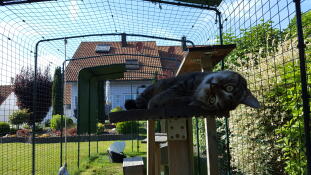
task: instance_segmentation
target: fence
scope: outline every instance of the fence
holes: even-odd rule
[[[173,75],[186,53],[180,45],[197,46],[215,44],[236,44],[236,49],[214,70],[229,69],[239,72],[247,79],[249,87],[262,104],[262,109],[252,110],[242,105],[231,113],[228,119],[218,119],[217,123],[219,154],[219,162],[222,174],[310,174],[311,166],[309,123],[310,111],[310,64],[311,4],[308,0],[275,0],[227,0],[211,2],[215,4],[199,4],[192,1],[113,0],[107,1],[70,1],[66,0],[52,1],[19,1],[1,1],[0,44],[1,61],[0,84],[0,121],[9,122],[9,116],[20,109],[29,109],[21,112],[23,119],[16,119],[14,124],[10,119],[11,131],[7,130],[5,124],[0,125],[1,132],[4,137],[0,137],[0,174],[55,174],[62,163],[67,162],[70,172],[75,171],[81,164],[81,160],[101,150],[105,143],[99,139],[91,140],[91,133],[78,138],[86,137],[87,141],[70,142],[66,143],[59,137],[64,138],[64,132],[49,132],[49,136],[39,126],[52,117],[51,98],[55,96],[52,92],[52,79],[55,69],[64,65],[65,93],[57,98],[64,108],[61,112],[75,121],[78,89],[76,83],[79,70],[87,66],[112,64],[108,60],[117,60],[112,63],[123,63],[126,59],[139,60],[140,71],[136,74],[126,73],[125,81],[130,81],[132,85],[115,93],[106,100],[119,105],[125,99],[137,95],[142,85],[148,85],[155,75],[159,78],[165,78]],[[204,174],[206,170],[205,140],[203,119],[193,119],[194,139],[197,173]],[[90,51],[99,43],[110,45],[114,54],[104,56]],[[46,137],[49,137],[49,144],[38,143]],[[119,81],[112,81],[117,88]],[[66,131],[67,136],[75,130]],[[75,63],[74,58],[83,60]],[[122,43],[129,44],[123,48]]]

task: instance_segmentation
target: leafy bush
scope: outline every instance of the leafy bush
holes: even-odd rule
[[[8,134],[10,131],[10,127],[9,123],[4,122],[0,122],[0,136],[2,136]]]
[[[139,123],[135,121],[128,121],[124,122],[120,122],[116,124],[116,129],[119,134],[131,134],[138,133],[139,131]],[[111,112],[116,112],[123,111],[123,109],[122,108],[118,106],[111,110]]]
[[[97,134],[100,134],[104,132],[105,128],[104,124],[103,124],[99,122],[98,124],[97,122]]]
[[[118,106],[116,107],[115,108],[110,111],[112,112],[116,112],[123,111],[122,107]]]
[[[117,132],[120,134],[135,134],[139,132],[139,123],[135,121],[128,121],[124,122],[121,122],[117,123],[116,128]]]
[[[274,53],[278,49],[278,45],[281,40],[281,34],[282,34],[279,30],[272,27],[272,21],[262,22],[262,23],[252,27],[249,29],[241,29],[241,37],[237,37],[232,33],[224,33],[223,36],[224,44],[236,44],[236,49],[231,52],[226,58],[226,62],[231,64],[225,64],[225,69],[233,69],[237,67],[235,66],[242,67],[255,66],[259,63],[259,59],[266,57]],[[215,68],[220,69],[220,64]]]
[[[302,109],[302,100],[300,95],[302,92],[300,84],[300,80],[299,63],[288,63],[281,67],[286,73],[281,76],[281,81],[272,88],[268,96],[273,99],[282,111],[287,111],[287,116],[284,120],[284,124],[280,125],[275,131],[280,137],[277,138],[277,142],[279,147],[283,153],[281,157],[285,164],[285,172],[290,175],[306,174],[306,158],[305,153],[304,130],[304,121]],[[311,75],[311,70],[307,68],[307,74]],[[311,82],[310,76],[308,82]],[[307,64],[310,63],[307,59]]]
[[[63,123],[61,123],[61,115],[53,115],[51,120],[50,121],[50,125],[51,125],[50,127],[55,130],[60,130],[65,127],[65,122],[66,120],[66,124],[67,128],[70,128],[73,124],[73,120],[71,118],[64,116],[63,117]],[[63,127],[60,126],[63,124]]]
[[[27,122],[28,120],[29,122],[30,115],[30,111],[29,113],[28,109],[22,109],[17,111],[16,111],[12,113],[9,117],[9,120],[11,124],[16,125],[19,127],[19,125],[20,125]]]

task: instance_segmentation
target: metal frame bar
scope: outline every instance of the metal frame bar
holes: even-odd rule
[[[144,0],[142,1],[146,1],[154,3],[160,3],[173,5],[180,6],[195,8],[203,9],[207,10],[211,10],[217,12],[221,12],[215,7],[210,6],[206,5],[200,5],[190,4],[178,2],[165,1],[159,0]]]
[[[305,140],[306,153],[307,161],[307,175],[311,175],[311,152],[310,143],[311,145],[310,138],[310,123],[309,125],[310,117],[310,112],[309,99],[310,95],[308,93],[308,86],[306,69],[305,46],[303,32],[302,24],[301,5],[301,1],[299,0],[294,0],[296,11],[296,23],[297,27],[298,47],[299,51],[300,69],[300,74],[302,91],[303,109],[304,124]]]
[[[53,38],[47,39],[39,40],[36,45],[39,43],[43,42],[52,41],[62,40],[67,39],[82,38],[87,37],[104,36],[121,36],[125,34],[126,36],[139,37],[148,38],[164,40],[180,42],[182,43],[184,42],[189,43],[194,47],[195,47],[195,43],[190,40],[177,39],[164,37],[161,37],[149,35],[135,34],[117,33],[102,33],[100,34],[94,34],[82,35],[78,35],[66,37]]]
[[[58,1],[56,0],[3,0],[0,2],[0,6],[14,5],[19,4],[34,3],[40,2],[53,1]]]

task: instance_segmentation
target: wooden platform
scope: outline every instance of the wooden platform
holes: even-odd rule
[[[148,120],[169,119],[183,118],[198,117],[205,116],[203,117],[212,116],[217,116],[221,117],[227,114],[227,112],[215,114],[212,114],[200,108],[187,106],[187,107],[182,106],[184,107],[168,108],[163,108],[147,110],[142,109],[125,111],[115,112],[109,113],[109,119],[111,123],[113,123],[125,121],[131,121]]]
[[[232,44],[228,45],[214,45],[202,47],[199,47],[189,48],[189,51],[187,55],[183,60],[176,74],[177,75],[188,72],[198,72],[203,71],[202,68],[205,70],[212,70],[213,67],[227,56],[236,46],[235,44]],[[202,66],[206,66],[207,67],[202,67]]]

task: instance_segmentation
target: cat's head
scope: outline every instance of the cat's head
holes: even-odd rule
[[[206,76],[200,84],[196,90],[195,97],[196,100],[193,105],[199,105],[208,110],[215,111],[227,111],[235,109],[239,104],[244,104],[251,107],[259,109],[260,105],[258,101],[253,95],[247,87],[247,83],[245,79],[239,74],[235,72],[231,71],[218,71],[220,72],[215,72]]]

